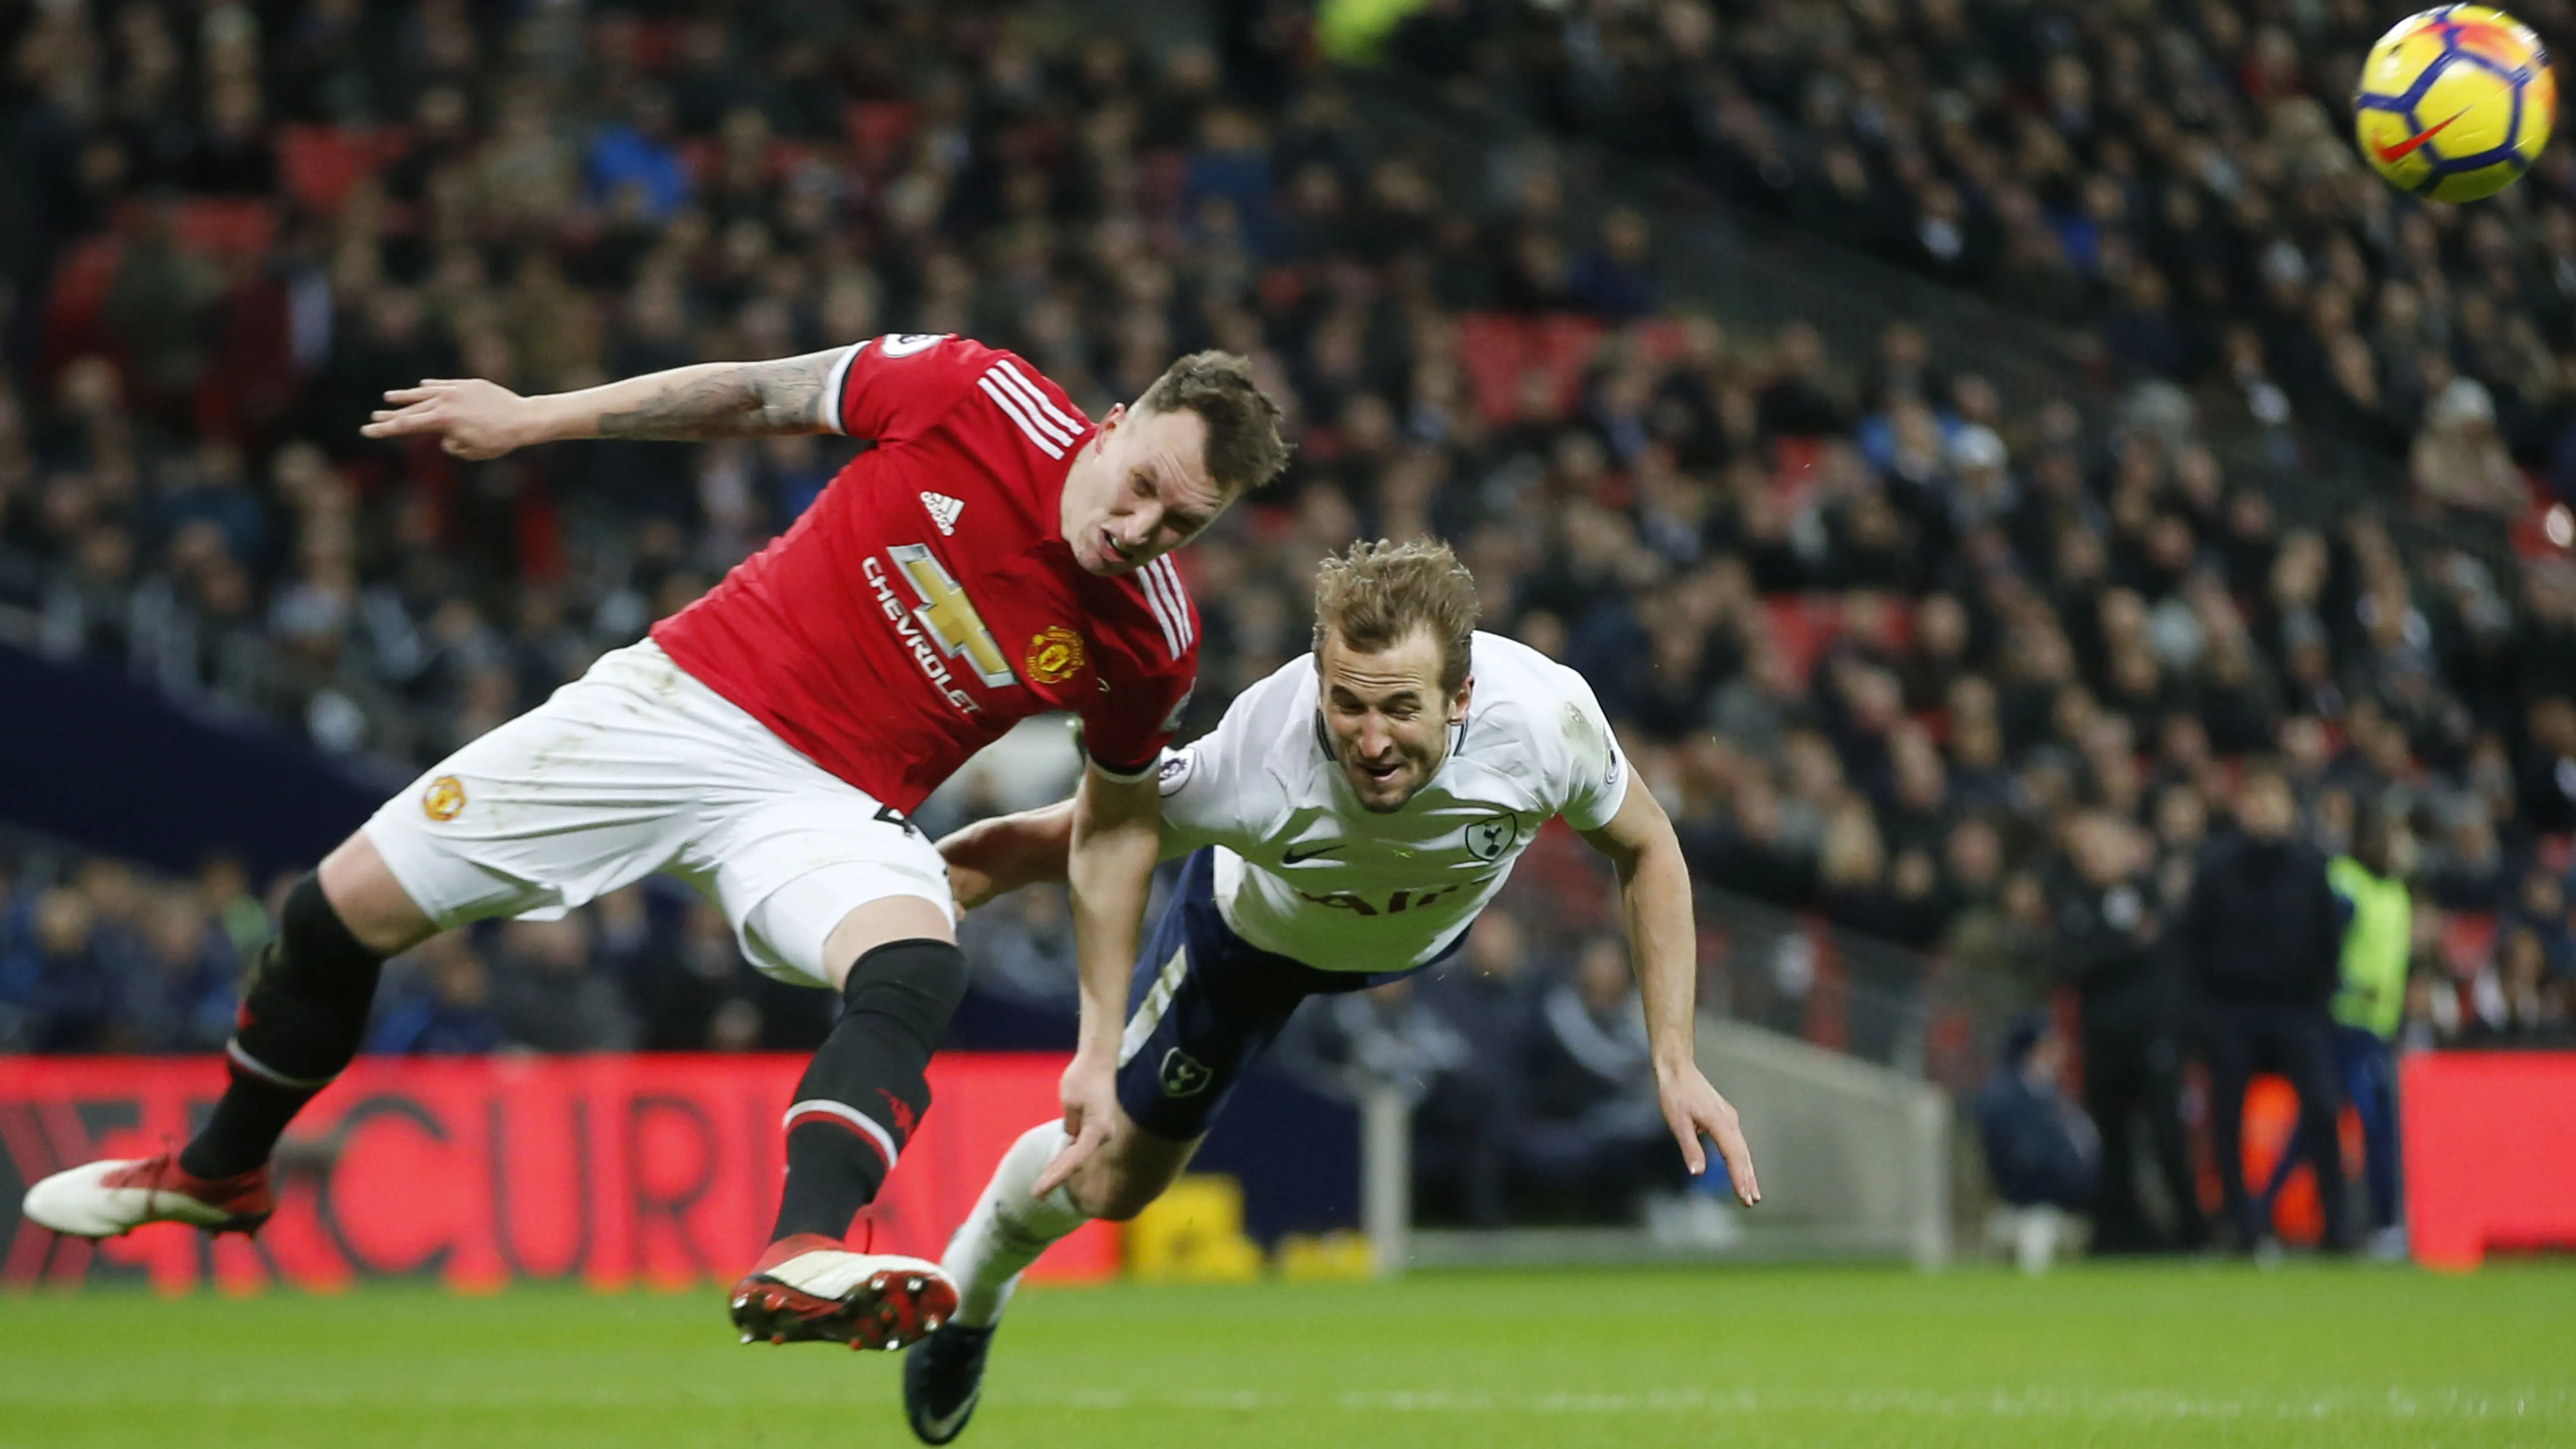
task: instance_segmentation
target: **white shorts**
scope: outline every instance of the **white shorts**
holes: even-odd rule
[[[408,895],[443,929],[499,915],[553,919],[660,869],[692,883],[725,911],[749,960],[767,974],[805,984],[828,984],[822,956],[827,936],[853,907],[890,896],[918,896],[957,918],[944,864],[931,841],[872,796],[828,773],[684,670],[649,640],[610,653],[541,706],[462,747],[377,811],[363,829]]]

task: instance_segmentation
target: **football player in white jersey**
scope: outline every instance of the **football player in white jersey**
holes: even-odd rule
[[[1087,1016],[1124,985],[1130,994],[1113,1122],[1069,1113],[1020,1137],[948,1249],[943,1265],[961,1291],[957,1312],[906,1359],[905,1396],[909,1423],[924,1443],[946,1444],[961,1432],[976,1403],[992,1333],[1021,1273],[1050,1245],[1092,1218],[1131,1219],[1177,1178],[1238,1077],[1308,995],[1367,988],[1433,965],[1453,952],[1541,826],[1559,814],[1616,865],[1664,1115],[1691,1172],[1706,1170],[1703,1134],[1715,1143],[1735,1192],[1749,1206],[1760,1194],[1736,1113],[1694,1063],[1695,932],[1688,873],[1669,818],[1630,770],[1592,692],[1579,675],[1516,641],[1478,631],[1475,581],[1444,544],[1361,543],[1321,567],[1314,650],[1238,696],[1213,734],[1162,758],[1164,856],[1186,856],[1178,887],[1129,982],[1084,980]],[[1071,810],[1061,805],[977,823],[940,843],[961,907],[1039,880],[1064,880]]]

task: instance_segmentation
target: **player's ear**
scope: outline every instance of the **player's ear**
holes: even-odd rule
[[[1466,717],[1476,681],[1471,673],[1461,684],[1449,703],[1449,724],[1455,725]]]
[[[1127,414],[1127,404],[1122,402],[1114,405],[1098,422],[1096,426],[1098,432],[1105,436],[1119,426]]]

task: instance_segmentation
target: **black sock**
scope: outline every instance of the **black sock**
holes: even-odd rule
[[[914,938],[877,947],[859,959],[845,982],[843,1014],[804,1075],[786,1120],[787,1178],[772,1241],[807,1233],[842,1239],[859,1210],[872,1201],[931,1102],[925,1068],[965,989],[963,953],[947,942]]]
[[[215,1179],[233,1176],[265,1164],[294,1115],[348,1065],[362,1041],[383,959],[359,943],[329,904],[315,876],[307,875],[291,889],[281,913],[280,930],[255,963],[228,1048],[231,1081],[207,1123],[180,1153],[179,1166],[193,1176]]]

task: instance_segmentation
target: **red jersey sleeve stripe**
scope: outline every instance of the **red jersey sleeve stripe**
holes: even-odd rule
[[[846,349],[832,367],[824,394],[828,411],[826,421],[832,433],[846,434],[843,412],[844,395],[848,374],[859,352],[867,343],[861,342]]]
[[[994,400],[1038,449],[1051,459],[1062,459],[1065,448],[1050,433],[1043,431],[1003,387],[998,386],[992,373],[988,373],[978,380],[979,387]]]
[[[996,361],[995,370],[1036,408],[1043,421],[1052,421],[1062,432],[1066,441],[1070,442],[1080,435],[1086,425],[1057,407],[1044,391],[1025,376],[1006,358]]]

